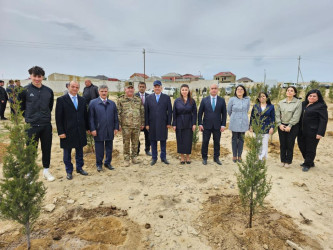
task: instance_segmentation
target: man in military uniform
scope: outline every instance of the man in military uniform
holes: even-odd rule
[[[117,104],[118,113],[119,121],[119,131],[122,131],[123,141],[123,152],[125,161],[124,166],[127,167],[130,165],[130,159],[135,164],[140,163],[137,158],[138,152],[138,144],[139,140],[140,130],[144,128],[145,121],[144,120],[144,108],[142,102],[140,98],[134,95],[134,82],[125,82],[125,94],[119,97]],[[130,142],[131,144],[131,151],[130,148]]]

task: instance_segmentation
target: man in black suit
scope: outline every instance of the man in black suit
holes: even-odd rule
[[[144,82],[139,82],[138,86],[139,92],[135,94],[136,96],[140,97],[141,100],[143,105],[145,105],[145,101],[147,97],[150,94],[145,93],[146,87],[146,83]],[[146,155],[151,156],[153,155],[150,152],[150,143],[149,132],[145,127],[142,131],[144,132],[145,138],[145,149]],[[138,150],[138,155],[140,151],[140,141],[139,139]]]
[[[202,99],[199,110],[198,115],[198,122],[199,128],[203,133],[203,139],[201,152],[202,154],[203,164],[207,166],[207,158],[209,141],[212,133],[213,134],[214,148],[214,161],[219,165],[223,165],[219,159],[220,153],[220,144],[221,132],[224,132],[226,124],[227,113],[226,110],[226,104],[224,98],[217,96],[218,90],[218,85],[213,83],[210,87],[210,95]],[[202,119],[204,113],[204,117],[202,121]]]
[[[62,96],[57,99],[56,108],[56,112],[55,116],[58,134],[60,138],[60,147],[63,148],[63,160],[65,164],[67,175],[67,179],[70,180],[72,179],[73,165],[71,161],[71,154],[72,148],[75,148],[76,168],[76,172],[82,175],[88,175],[88,173],[82,169],[84,164],[83,157],[83,148],[87,143],[86,131],[89,131],[88,126],[88,115],[87,111],[86,100],[82,97],[77,94],[79,90],[79,85],[76,81],[71,81],[68,87],[68,93]]]
[[[168,130],[171,126],[172,114],[172,107],[170,97],[167,95],[162,93],[162,85],[161,81],[157,80],[154,83],[154,94],[149,95],[146,99],[145,106],[145,122],[146,128],[149,132],[151,146],[152,148],[152,158],[151,165],[155,164],[157,160],[157,141],[160,141],[161,152],[160,156],[162,163],[169,164],[166,158],[166,142],[168,135]]]
[[[4,116],[5,108],[6,110],[6,105],[8,100],[8,96],[6,91],[4,87],[3,88],[4,84],[4,81],[2,80],[0,80],[0,120],[6,120],[8,119]]]

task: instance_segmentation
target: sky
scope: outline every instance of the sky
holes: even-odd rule
[[[109,0],[47,0],[0,0],[0,79],[24,79],[29,77],[28,69],[36,65],[43,67],[47,75],[55,72],[82,76],[93,75],[104,75],[121,79],[128,79],[134,72],[143,73],[143,48],[146,52],[146,74],[160,76],[171,72],[200,75],[209,80],[219,72],[231,71],[237,78],[248,77],[256,81],[263,81],[265,71],[267,79],[281,81],[296,82],[298,70],[298,57],[301,56],[300,67],[304,82],[315,80],[323,82],[333,82],[333,0],[247,0],[170,0],[166,1],[154,0],[123,0],[119,1]]]

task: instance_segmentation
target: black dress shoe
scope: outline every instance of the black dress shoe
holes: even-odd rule
[[[300,166],[303,167],[304,165],[304,163],[301,163]]]
[[[151,156],[152,156],[151,152],[147,151],[146,150],[146,155]]]
[[[217,158],[213,160],[215,161],[214,162],[218,164],[218,165],[222,165],[222,162]]]
[[[165,160],[161,160],[162,162],[168,165],[170,164],[167,159],[163,159]]]
[[[110,170],[114,170],[114,167],[110,164],[104,164],[105,167]]]
[[[202,161],[203,165],[207,165],[207,159],[203,159]]]
[[[82,169],[78,170],[76,172],[82,175],[86,175],[84,176],[88,175],[88,173]]]
[[[4,117],[2,118],[0,119],[2,120],[9,120],[5,117]]]
[[[67,173],[66,179],[67,178],[68,180],[72,180],[73,178],[72,173]]]
[[[102,171],[102,166],[101,165],[97,165],[97,171],[100,172]]]
[[[156,164],[157,160],[152,160],[150,165],[152,166]]]

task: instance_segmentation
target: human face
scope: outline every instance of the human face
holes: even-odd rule
[[[4,82],[0,82],[0,86],[4,86]]]
[[[318,97],[317,93],[313,93],[309,95],[308,98],[309,103],[312,104],[318,101]]]
[[[34,74],[30,75],[30,77],[32,81],[33,85],[37,86],[41,86],[43,78],[44,78],[44,76],[38,75],[32,75]]]
[[[237,97],[243,97],[244,95],[244,89],[241,87],[237,87],[236,92]]]
[[[73,96],[76,96],[78,92],[80,87],[78,83],[76,82],[71,82],[68,87],[68,89],[69,93]]]
[[[266,95],[262,93],[263,94],[260,94],[259,100],[261,104],[266,104],[267,99]]]
[[[90,80],[86,80],[85,83],[86,88],[87,87],[91,86],[91,81]]]
[[[182,98],[187,98],[188,97],[189,89],[190,88],[184,87],[182,88],[181,89],[181,95],[184,97]]]
[[[154,85],[154,92],[157,96],[158,95],[162,92],[162,86],[158,85]]]
[[[107,99],[108,93],[108,89],[106,88],[102,89],[100,89],[99,92],[100,97],[103,99]]]
[[[139,92],[141,93],[145,93],[146,87],[146,85],[144,84],[139,84],[138,89],[139,87]]]
[[[210,95],[215,96],[217,95],[218,91],[218,86],[215,84],[214,84],[210,86]]]
[[[126,87],[125,89],[125,93],[127,97],[133,97],[134,95],[134,88],[132,87]]]
[[[288,88],[286,92],[286,96],[289,97],[294,97],[296,94],[293,88]]]

